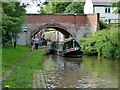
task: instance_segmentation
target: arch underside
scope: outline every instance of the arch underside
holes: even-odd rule
[[[57,23],[53,23],[51,24],[47,24],[43,25],[38,28],[33,30],[31,33],[31,37],[38,33],[40,31],[47,28],[52,28],[56,30],[57,31],[61,32],[65,37],[66,38],[71,37],[69,36],[73,37],[72,36],[67,30],[69,30],[64,26],[61,25]]]

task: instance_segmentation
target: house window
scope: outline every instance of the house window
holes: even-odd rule
[[[108,13],[110,13],[110,8],[108,8]]]
[[[105,13],[107,13],[107,8],[105,8]]]
[[[105,9],[105,13],[110,13],[110,7],[106,7]]]

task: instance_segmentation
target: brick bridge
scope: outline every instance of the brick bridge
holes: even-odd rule
[[[28,43],[30,43],[31,36],[35,35],[37,33],[46,28],[53,28],[59,31],[63,34],[64,34],[65,37],[70,37],[70,36],[74,37],[77,41],[80,41],[80,38],[84,36],[90,34],[88,33],[93,33],[98,29],[99,15],[99,14],[83,15],[68,14],[66,15],[62,14],[56,15],[27,15],[24,25],[24,27],[27,27],[27,32],[22,32],[26,34],[23,35],[23,34],[19,36],[23,38],[25,35],[26,39],[25,42]],[[19,40],[21,43],[20,39],[19,37]],[[21,40],[23,40],[22,38]]]

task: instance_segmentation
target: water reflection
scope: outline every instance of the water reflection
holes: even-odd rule
[[[44,72],[47,79],[47,83],[49,88],[108,88],[117,88],[118,86],[118,65],[116,61],[108,60],[97,60],[97,58],[95,57],[86,57],[86,56],[82,58],[66,58],[56,55],[48,55],[50,56],[46,56],[44,66]]]

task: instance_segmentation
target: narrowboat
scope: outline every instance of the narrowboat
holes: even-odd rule
[[[82,57],[82,54],[83,52],[80,46],[76,40],[75,39],[71,39],[67,41],[60,43],[62,42],[52,42],[49,52],[51,54],[56,54],[66,57]]]

